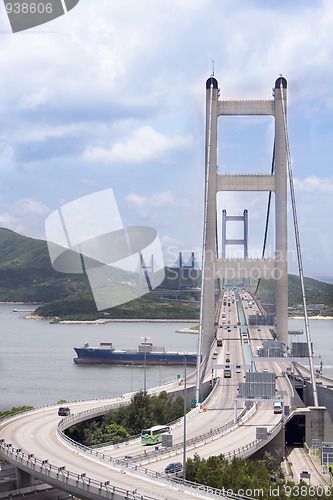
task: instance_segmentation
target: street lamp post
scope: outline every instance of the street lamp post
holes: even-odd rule
[[[150,337],[144,336],[145,337],[141,337],[141,339],[144,339],[145,348],[144,349],[144,392],[146,392],[146,344],[148,339],[150,339]]]

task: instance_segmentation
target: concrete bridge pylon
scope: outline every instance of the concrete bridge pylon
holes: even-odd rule
[[[280,341],[287,345],[288,337],[288,279],[287,256],[287,188],[288,176],[286,151],[287,147],[285,134],[282,95],[285,107],[287,95],[287,80],[281,76],[276,81],[272,99],[264,100],[221,100],[217,79],[213,76],[206,81],[206,135],[205,158],[205,204],[203,248],[203,274],[201,312],[201,350],[203,357],[207,354],[214,334],[215,306],[215,282],[217,278],[224,279],[231,277],[242,279],[274,279],[276,284],[276,319],[277,335]],[[216,245],[217,217],[217,193],[223,191],[271,191],[275,193],[275,257],[271,259],[236,258],[232,259],[218,258]],[[275,123],[274,141],[275,147],[275,172],[269,175],[249,174],[238,175],[217,173],[218,157],[218,118],[232,115],[268,115],[273,116]]]

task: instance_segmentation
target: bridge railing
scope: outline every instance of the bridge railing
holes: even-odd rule
[[[62,437],[64,430],[76,424],[92,418],[100,416],[104,414],[108,411],[116,408],[122,405],[112,405],[109,407],[99,407],[83,411],[77,414],[74,413],[59,421],[58,426],[58,432]],[[117,447],[128,443],[140,438],[140,433],[129,438],[125,438],[121,440],[116,443],[109,442],[100,444],[93,448],[99,448],[107,446],[113,446]],[[200,407],[198,406],[186,414],[187,420],[190,419],[200,411]],[[181,417],[169,423],[168,426],[174,427],[178,425],[183,421],[183,417]]]
[[[108,481],[104,482],[93,479],[84,474],[79,474],[66,469],[65,467],[58,467],[49,463],[47,460],[41,460],[25,453],[20,449],[15,449],[11,444],[7,444],[1,439],[0,444],[1,454],[10,462],[37,477],[41,478],[46,482],[56,485],[60,482],[66,491],[78,491],[78,495],[86,493],[100,497],[100,498],[113,499],[115,494],[127,499],[138,500],[156,500],[156,498],[151,496],[143,495],[138,496],[135,491],[128,490],[112,485],[110,485]]]
[[[0,443],[2,455],[10,461],[19,467],[29,471],[33,475],[39,476],[47,483],[52,478],[54,485],[58,481],[68,485],[72,488],[81,488],[81,491],[98,492],[99,498],[113,498],[109,495],[117,494],[126,498],[137,500],[138,496],[133,492],[105,483],[96,480],[88,477],[84,474],[78,474],[67,470],[63,467],[58,467],[50,464],[46,461],[39,460],[32,455],[28,455],[1,440]],[[121,469],[125,467],[131,469],[132,471],[159,481],[164,480],[175,482],[181,482],[178,478],[169,476],[164,473],[154,471],[125,459],[115,459],[107,455],[77,443],[66,436],[62,433],[61,438],[68,442],[69,446],[80,449],[82,453],[93,455],[95,460],[111,463],[113,467]],[[224,490],[219,490],[206,486],[181,480],[183,485],[192,488],[205,492],[211,495],[225,496],[225,498],[240,499],[246,500],[250,498],[239,495],[226,495]],[[225,454],[226,458],[232,459],[235,456],[247,456],[253,453],[255,449],[262,446],[264,442],[256,439],[251,442]],[[269,433],[271,439],[278,433],[281,428],[282,423],[280,420]],[[139,496],[143,499],[152,499],[152,497],[146,496]],[[63,424],[65,419],[58,423]]]
[[[58,424],[58,434],[60,439],[64,441],[73,449],[78,449],[88,455],[92,455],[101,461],[111,463],[115,466],[126,467],[153,477],[170,479],[166,474],[153,471],[141,465],[138,465],[134,462],[143,461],[159,456],[162,458],[176,453],[177,449],[183,448],[183,443],[173,447],[164,449],[163,451],[155,451],[151,453],[132,456],[127,459],[116,459],[105,453],[100,452],[95,449],[85,446],[73,440],[64,434],[63,428],[66,424],[67,419],[62,419]],[[187,441],[186,446],[187,450],[195,448],[195,444],[204,444],[215,439],[219,438],[235,429],[250,418],[256,410],[256,406],[253,406],[251,410],[237,423],[230,422],[221,427],[220,432],[216,434],[207,433]],[[261,440],[255,439],[255,440],[225,454],[226,458],[231,459],[235,456],[247,456],[253,454],[253,448],[259,448],[265,443]],[[279,432],[281,425],[279,421],[269,433],[270,439],[274,438],[273,433]]]
[[[95,408],[97,409],[87,410],[77,414],[73,414],[61,420],[58,424],[58,429],[57,431],[60,438],[66,440],[72,447],[76,447],[78,443],[67,436],[63,431],[69,427],[87,419],[87,415],[100,416],[100,410],[103,414],[103,408]],[[189,440],[187,440],[187,448],[206,440],[210,441],[215,437],[220,437],[230,429],[231,430],[237,427],[239,423],[235,424],[232,420],[227,423]],[[161,450],[154,450],[152,452],[131,456],[131,461],[141,461],[161,455]],[[190,411],[186,416],[187,420],[188,420],[195,416],[200,410],[200,406],[204,406],[208,401],[214,391],[219,386],[216,384],[212,392],[209,394],[204,403]],[[241,411],[239,417],[239,422],[244,422],[251,417],[256,409],[254,406],[245,417],[244,412],[246,413],[246,407]],[[140,435],[139,434],[122,440],[114,445],[116,447],[126,444],[132,440],[139,439]],[[183,448],[183,443],[179,443],[163,451],[168,454]],[[167,425],[175,426],[183,421],[183,416]],[[97,450],[103,446],[111,446],[111,443],[107,443],[86,449],[93,449]]]
[[[46,460],[41,460],[25,453],[20,449],[16,449],[10,444],[6,444],[4,440],[0,440],[0,448],[2,456],[6,457],[10,462],[44,481],[59,487],[59,482],[62,483],[64,490],[77,493],[95,495],[101,498],[114,499],[116,495],[131,500],[158,500],[152,496],[138,494],[136,490],[133,491],[112,485],[108,481],[104,482],[91,478],[85,474],[79,474],[66,469],[65,467],[59,467],[51,464]],[[128,463],[136,471],[152,478],[167,480],[172,483],[181,485],[186,488],[205,493],[211,496],[233,500],[256,500],[250,497],[233,493],[227,490],[223,490],[185,480],[147,469],[137,465]],[[112,459],[112,457],[108,457],[110,461],[123,466],[125,461]],[[102,455],[97,452],[96,455]]]

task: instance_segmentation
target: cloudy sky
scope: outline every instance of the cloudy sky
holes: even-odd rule
[[[333,145],[333,4],[331,0],[283,0],[276,2],[265,0],[104,0],[80,0],[79,4],[65,16],[25,32],[12,34],[4,7],[0,5],[0,225],[28,236],[45,238],[44,222],[47,216],[65,203],[107,188],[113,188],[122,218],[127,224],[152,226],[158,230],[167,263],[173,262],[180,249],[187,255],[200,250],[202,238],[205,114],[205,82],[212,72],[212,61],[223,99],[270,99],[276,77],[283,73],[288,82],[288,124],[305,271],[306,276],[333,276],[332,249],[333,177],[332,171]],[[270,172],[273,143],[273,119],[266,117],[224,118],[219,128],[219,172]],[[249,209],[250,253],[255,255],[261,252],[267,200],[266,193],[228,194],[219,197],[219,207],[234,215]],[[292,227],[290,218],[290,272],[296,272]]]

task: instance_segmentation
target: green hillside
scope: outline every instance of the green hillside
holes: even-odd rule
[[[53,270],[49,257],[47,246],[45,241],[22,236],[8,229],[0,228],[0,301],[7,302],[11,302],[42,303],[65,297],[77,291],[84,291],[89,289],[89,284],[86,276],[60,273]]]
[[[73,295],[66,298],[49,303],[36,309],[35,314],[43,317],[54,318],[58,318],[64,320],[94,320],[103,318],[112,319],[192,319],[197,320],[199,317],[200,306],[198,302],[179,302],[172,300],[166,300],[151,293],[129,302],[103,311],[97,311],[91,292],[85,292]]]
[[[86,275],[78,274],[65,274],[53,270],[49,257],[47,245],[45,241],[22,236],[8,229],[0,228],[0,301],[7,302],[44,303],[44,307],[38,310],[38,313],[46,317],[58,317],[76,319],[95,319],[104,317],[117,318],[138,318],[195,319],[199,317],[198,304],[193,302],[184,303],[173,301],[175,297],[168,295],[168,300],[150,294],[146,296],[103,312],[97,312]],[[178,285],[178,270],[171,270],[166,267],[166,288],[168,289],[175,284]],[[191,281],[188,275],[188,271],[184,270],[183,285],[189,285]],[[115,294],[119,285],[115,284]],[[191,296],[186,299],[191,300]]]
[[[320,314],[328,316],[333,316],[333,285],[310,278],[306,277],[305,276],[304,281],[305,292],[307,304],[311,315]],[[303,308],[302,303],[302,296],[299,276],[295,275],[288,275],[288,305],[291,312],[302,313]],[[259,290],[257,296],[265,303],[275,303],[275,280],[261,280]],[[313,308],[312,305],[322,305],[326,306],[323,308]],[[252,285],[252,290],[255,290],[257,282]]]
[[[46,305],[38,310],[38,314],[48,317],[56,317],[78,319],[87,319],[104,317],[115,318],[146,318],[193,319],[199,317],[198,298],[198,291],[201,280],[201,271],[193,269],[183,269],[180,281],[178,268],[165,268],[166,277],[162,284],[157,291],[123,305],[103,312],[97,312],[86,276],[81,274],[65,274],[54,271],[51,266],[46,241],[25,237],[7,229],[0,228],[0,301],[11,302],[42,303]],[[320,314],[333,315],[333,286],[307,277],[305,283],[308,304],[326,304]],[[298,276],[289,275],[289,304],[296,312],[301,309],[296,307],[302,302]],[[274,283],[271,279],[262,282],[258,293],[264,302],[274,303]],[[193,291],[180,294],[176,291],[181,280],[182,287],[194,287]],[[114,283],[114,293],[120,292],[117,287],[122,286]],[[170,293],[170,289],[175,289],[175,292]]]
[[[314,279],[309,278],[305,278],[304,281],[306,299],[308,304],[318,304],[322,303],[332,308],[333,306],[333,285],[328,284]],[[289,306],[295,306],[302,303],[302,298],[300,286],[300,281],[299,276],[289,275],[288,282],[288,298]]]

